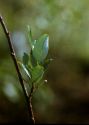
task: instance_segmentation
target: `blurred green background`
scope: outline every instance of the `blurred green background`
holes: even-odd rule
[[[28,43],[27,32],[27,25],[30,25],[32,29],[34,39],[38,38],[41,34],[47,33],[49,34],[50,42],[49,57],[52,57],[54,59],[50,65],[44,79],[48,79],[48,83],[39,88],[39,90],[34,94],[33,101],[33,106],[36,123],[89,123],[89,0],[0,0],[0,12],[3,17],[10,32],[14,47],[18,60],[21,60],[24,52],[29,53],[30,48]],[[23,122],[27,121],[27,111],[21,86],[20,86],[14,65],[10,55],[9,50],[8,44],[2,29],[0,25],[0,123],[19,122]]]

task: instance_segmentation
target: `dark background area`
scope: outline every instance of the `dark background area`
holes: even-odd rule
[[[49,56],[55,59],[52,61],[44,78],[48,80],[48,83],[40,87],[38,91],[34,94],[33,101],[33,106],[36,123],[89,123],[89,0],[0,0],[0,12],[3,17],[10,32],[14,47],[18,60],[22,60],[22,56],[24,52],[29,53],[29,49],[30,47],[28,43],[27,32],[27,25],[31,26],[34,39],[37,39],[41,35],[45,33],[49,34]],[[2,28],[0,26],[0,123],[18,122],[23,121],[27,121],[27,113],[24,96],[19,82],[13,62],[11,58],[7,41],[3,32]]]

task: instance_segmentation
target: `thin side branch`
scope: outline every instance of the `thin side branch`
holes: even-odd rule
[[[31,103],[31,101],[29,101],[29,97],[26,91],[23,80],[22,76],[19,69],[16,57],[16,54],[15,54],[11,40],[10,34],[9,31],[8,31],[4,21],[1,15],[0,18],[0,22],[4,31],[5,34],[8,41],[9,46],[10,50],[10,54],[14,63],[18,76],[19,80],[23,90],[24,94],[27,104],[30,117],[30,121],[33,125],[35,122],[35,120],[33,118],[33,113]],[[32,98],[32,97],[31,96],[31,98]]]

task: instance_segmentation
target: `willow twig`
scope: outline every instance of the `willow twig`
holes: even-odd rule
[[[16,57],[15,51],[14,51],[11,39],[9,31],[8,31],[4,21],[1,15],[0,18],[0,22],[2,26],[3,30],[8,41],[10,52],[10,54],[14,63],[15,67],[15,68],[17,72],[18,77],[23,90],[24,95],[27,103],[28,110],[30,119],[30,123],[34,124],[35,122],[34,118],[33,117],[32,105],[31,102],[32,94],[30,94],[30,99],[29,101],[29,97],[26,91],[26,89],[24,85],[23,79],[19,69]],[[32,93],[32,92],[31,91],[31,93]]]

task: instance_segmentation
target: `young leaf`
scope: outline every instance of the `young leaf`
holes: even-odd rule
[[[31,29],[28,25],[28,38],[30,45],[31,49],[35,48],[34,47],[35,42],[36,44],[36,42],[37,41],[32,39],[32,34]]]
[[[22,63],[22,67],[26,73],[29,78],[31,79],[31,76],[29,71],[25,65],[23,64]]]
[[[44,68],[42,66],[38,65],[32,69],[31,74],[32,78],[31,79],[32,83],[36,83],[40,81],[42,79],[44,72]]]
[[[32,48],[32,53],[34,57],[39,64],[43,62],[45,59],[48,53],[49,45],[49,38],[47,34],[42,35],[39,39],[38,39],[34,45],[33,50]]]
[[[30,79],[31,79],[30,69],[28,68],[29,67],[20,62],[18,62],[25,72]]]
[[[26,65],[28,64],[29,58],[28,54],[26,53],[24,53],[23,58],[23,64]]]
[[[37,61],[35,59],[32,54],[32,50],[31,49],[30,56],[30,62],[32,66],[33,67],[37,65]]]
[[[31,48],[32,48],[32,40],[33,42],[32,38],[32,34],[31,29],[28,25],[28,37]]]

